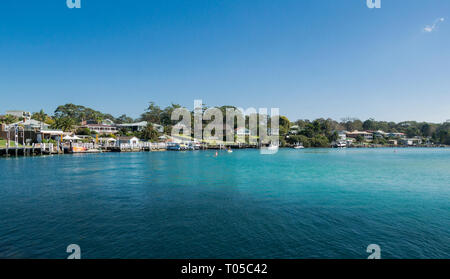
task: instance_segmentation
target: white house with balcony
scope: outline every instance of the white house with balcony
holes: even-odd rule
[[[346,135],[347,138],[352,138],[356,139],[359,135],[360,136],[366,141],[372,141],[373,139],[373,133],[365,131],[359,131],[358,130],[351,132],[347,132]]]
[[[119,129],[124,128],[131,131],[135,132],[139,132],[144,130],[147,126],[149,123],[150,122],[145,121],[141,121],[141,122],[134,123],[130,123],[116,124],[116,125]],[[162,133],[164,132],[164,127],[161,125],[153,123],[150,123],[154,129],[159,132]]]
[[[116,127],[112,125],[100,124],[87,124],[80,127],[83,128],[87,128],[91,131],[95,132],[99,134],[116,134],[118,131]]]

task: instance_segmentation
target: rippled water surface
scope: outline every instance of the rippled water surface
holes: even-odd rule
[[[367,258],[366,247],[373,242],[381,247],[382,258],[450,258],[450,149],[381,149],[354,149],[342,150],[318,149],[314,150],[282,150],[274,155],[260,155],[257,150],[237,150],[231,154],[221,151],[216,159],[213,151],[134,153],[119,153],[0,159],[0,258],[67,258],[66,247],[73,243],[80,245],[83,258]]]

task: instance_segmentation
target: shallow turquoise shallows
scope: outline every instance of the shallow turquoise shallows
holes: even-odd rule
[[[70,244],[79,244],[83,258],[368,258],[367,247],[371,243],[381,246],[381,258],[450,258],[450,149],[412,149],[280,150],[276,155],[260,155],[257,150],[237,150],[231,154],[221,151],[216,159],[213,151],[135,153],[113,153],[0,159],[0,258],[67,258],[66,248]]]

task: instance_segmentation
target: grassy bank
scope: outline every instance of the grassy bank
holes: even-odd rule
[[[7,140],[1,139],[0,140],[0,148],[6,148],[7,142]],[[15,147],[14,141],[10,141],[10,147]],[[22,144],[17,145],[20,147],[22,147]]]

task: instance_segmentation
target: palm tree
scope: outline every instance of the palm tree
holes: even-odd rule
[[[75,124],[74,120],[72,118],[68,118],[68,117],[63,119],[63,123],[62,128],[64,132],[65,130],[65,132],[73,130],[73,127]]]
[[[60,129],[64,131],[65,132],[73,130],[75,123],[73,119],[69,117],[61,117],[55,119],[55,123],[53,125],[54,128]]]

